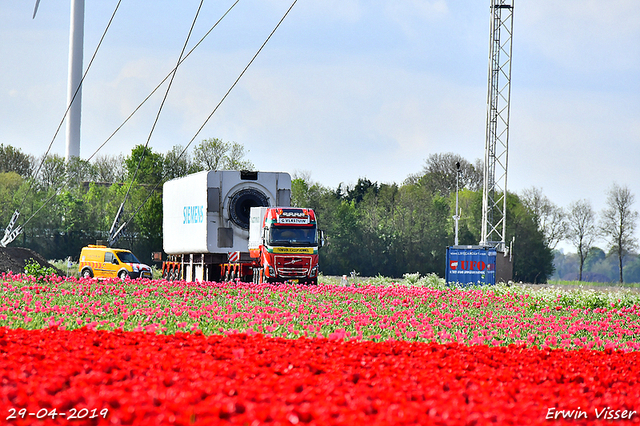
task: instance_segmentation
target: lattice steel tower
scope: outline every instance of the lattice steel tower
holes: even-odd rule
[[[506,231],[506,202],[509,128],[511,77],[512,36],[513,32],[513,5],[515,0],[491,0],[491,29],[490,38],[486,136],[485,149],[483,197],[482,230],[480,245],[497,247],[500,251],[505,251]]]

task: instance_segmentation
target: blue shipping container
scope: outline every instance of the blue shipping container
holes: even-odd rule
[[[497,252],[495,248],[476,246],[453,246],[447,248],[446,263],[446,279],[447,283],[473,284],[495,284],[496,280],[496,258]]]

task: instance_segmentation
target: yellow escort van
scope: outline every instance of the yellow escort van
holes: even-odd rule
[[[152,272],[149,266],[141,263],[132,252],[122,249],[109,248],[103,245],[89,245],[81,249],[79,264],[79,272],[81,277],[87,278],[91,277],[100,278],[113,278],[117,277],[123,280],[128,276],[132,279],[139,278],[152,278]]]

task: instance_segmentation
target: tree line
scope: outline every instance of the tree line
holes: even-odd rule
[[[560,241],[568,241],[576,250],[575,261],[569,260],[569,264],[575,263],[577,271],[572,275],[566,270],[565,257],[562,253],[556,253],[557,264],[563,266],[558,277],[576,279],[582,282],[585,269],[585,262],[591,258],[587,266],[592,267],[596,258],[606,259],[607,263],[616,262],[616,278],[609,272],[607,281],[625,282],[624,275],[625,268],[629,262],[636,263],[637,259],[638,240],[635,234],[638,216],[638,212],[632,208],[636,198],[627,186],[613,183],[607,191],[605,206],[601,212],[595,212],[589,199],[572,201],[566,209],[555,205],[536,188],[525,190],[523,198],[528,208],[535,214],[539,221],[539,225],[545,236],[546,244],[554,249]],[[599,240],[605,243],[608,254],[594,245]],[[633,280],[640,280],[640,274],[633,273]],[[604,279],[600,275],[599,280]]]
[[[33,249],[48,259],[77,259],[83,246],[107,240],[115,215],[128,192],[129,196],[124,210],[123,222],[128,222],[123,236],[118,242],[118,246],[133,250],[143,262],[148,262],[153,251],[162,251],[162,183],[167,180],[204,170],[219,169],[253,169],[253,165],[246,157],[247,152],[241,144],[212,138],[202,141],[190,151],[178,144],[165,154],[154,152],[151,148],[140,145],[134,147],[129,155],[105,155],[96,157],[91,161],[73,157],[68,161],[56,154],[38,158],[24,153],[18,148],[0,144],[0,227],[8,224],[15,210],[20,209],[20,225],[25,224],[24,230],[13,244]]]
[[[459,245],[477,245],[481,235],[482,199],[482,164],[479,160],[473,164],[455,153],[432,154],[427,158],[422,171],[411,175],[401,184],[376,183],[362,177],[352,186],[339,185],[335,190],[310,181],[308,174],[294,175],[292,193],[293,205],[315,208],[320,226],[326,231],[328,244],[319,252],[323,272],[333,275],[355,272],[365,276],[377,276],[400,277],[407,272],[432,273],[444,276],[447,246],[453,245],[457,168],[456,163],[460,163],[459,202],[462,212],[459,221]],[[527,282],[546,282],[553,272],[553,253],[546,243],[535,216],[516,194],[507,193],[507,237],[510,242],[514,236],[514,280]]]
[[[125,209],[124,220],[130,220],[119,246],[131,249],[144,260],[149,259],[152,251],[162,251],[162,205],[161,184],[167,180],[203,170],[249,170],[254,168],[241,144],[212,138],[203,141],[189,152],[179,144],[163,155],[141,145],[134,147],[129,155],[104,155],[88,161],[74,158],[68,162],[56,155],[34,158],[13,147],[0,145],[0,224],[8,223],[14,210],[21,206],[21,217],[26,219],[49,199],[54,198],[43,214],[35,215],[15,244],[34,249],[47,258],[76,258],[84,245],[107,239],[114,216],[130,187],[130,199]],[[354,271],[361,275],[399,277],[408,272],[445,274],[445,247],[453,244],[456,184],[459,177],[460,192],[459,244],[464,245],[479,244],[481,231],[483,166],[479,159],[472,163],[452,152],[428,156],[421,171],[410,175],[401,183],[378,183],[362,177],[354,184],[330,188],[313,181],[307,173],[294,173],[292,184],[292,205],[316,209],[320,228],[327,234],[326,246],[320,251],[321,271],[328,275],[340,275]],[[514,281],[545,282],[554,274],[554,255],[559,259],[555,249],[560,241],[571,241],[580,257],[578,278],[582,279],[582,267],[597,238],[605,238],[610,256],[617,256],[621,281],[623,263],[634,255],[637,244],[634,235],[637,213],[632,210],[633,196],[628,189],[614,184],[608,195],[607,208],[597,216],[587,200],[575,201],[566,209],[556,206],[536,188],[527,189],[520,194],[507,193],[507,241],[514,239]]]
[[[583,266],[582,281],[589,282],[610,283],[619,282],[619,260],[614,253],[608,253],[599,247],[593,246],[589,251],[584,261]],[[553,280],[578,280],[580,259],[577,253],[556,250],[554,253],[554,264],[555,270],[551,278]],[[631,252],[626,255],[623,260],[623,275],[625,283],[640,283],[640,256],[635,252]]]

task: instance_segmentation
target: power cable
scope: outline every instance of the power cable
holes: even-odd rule
[[[4,237],[0,243],[0,246],[5,246],[16,238],[24,227],[25,223],[14,231],[13,228],[27,199],[33,188],[37,176],[40,171],[55,140],[74,101],[81,88],[85,78],[89,71],[105,37],[113,21],[122,1],[123,0],[119,0],[100,39],[98,44],[81,79],[79,84],[74,93],[47,149],[38,167],[33,173],[27,190],[23,197],[22,201],[19,206],[15,211],[9,223],[5,229]],[[34,18],[38,7],[39,0],[37,1],[34,11]],[[45,204],[45,205],[50,201],[51,197]],[[29,220],[34,216],[32,215]]]
[[[120,217],[130,193],[130,191],[136,179],[141,165],[144,158],[150,141],[165,103],[173,83],[178,67],[179,67],[196,23],[200,13],[204,0],[201,0],[182,48],[177,63],[172,72],[170,80],[155,118],[154,122],[148,136],[133,176],[131,180],[123,201],[117,213],[110,231],[108,245],[111,247],[118,239],[123,227],[122,227],[115,231],[115,228],[118,224]]]
[[[85,79],[92,65],[104,39],[113,21],[122,1],[123,0],[119,0],[103,33],[99,41],[79,84],[74,93],[71,100],[68,105],[49,145],[38,167],[33,174],[34,180],[42,167],[62,126],[73,103],[80,90]],[[28,195],[32,189],[33,183],[30,186],[20,207],[20,210],[26,200],[26,195]]]
[[[134,110],[123,122],[119,127],[115,129],[112,133],[96,150],[86,161],[90,161],[121,129],[137,112],[155,93],[165,82],[168,78],[169,79],[176,68],[173,68],[153,90]],[[210,34],[218,25],[231,11],[239,2],[241,0],[236,0],[197,43],[189,51],[180,61],[177,66],[181,65],[193,52]]]
[[[119,0],[106,28],[105,29],[78,87],[55,133],[53,138],[38,167],[33,174],[29,187],[20,206],[14,213],[7,228],[6,226],[4,237],[0,243],[0,246],[5,246],[12,241],[19,234],[26,224],[26,222],[17,230],[12,232],[14,225],[20,214],[19,212],[23,207],[27,197],[32,190],[35,179],[43,165],[50,150],[63,124],[67,114],[93,62],[120,5],[122,0]],[[239,2],[241,0],[236,0],[193,47],[189,51],[156,87],[138,106],[127,118],[87,160],[90,161],[106,144],[133,116],[142,106],[164,83],[168,78],[175,74],[178,66],[182,64],[187,57],[190,56]],[[43,207],[48,203],[55,197],[51,197],[44,202]],[[30,221],[34,215],[27,220]],[[41,207],[38,212],[43,208]]]
[[[237,78],[207,118],[187,145],[175,160],[176,162],[184,155],[188,148],[202,130],[218,109],[252,64],[288,15],[297,2],[297,0],[294,0],[283,16],[272,31]],[[147,196],[125,223],[120,227],[122,229],[133,220],[135,216],[151,197],[160,185],[160,184],[164,179],[164,172],[163,175],[159,182],[154,186]]]
[[[246,66],[241,73],[222,98],[201,126],[182,152],[178,158],[179,159],[198,136],[208,122],[217,111],[218,109],[238,83],[263,49],[288,15],[297,2],[297,0],[294,0],[283,16],[272,31]]]

